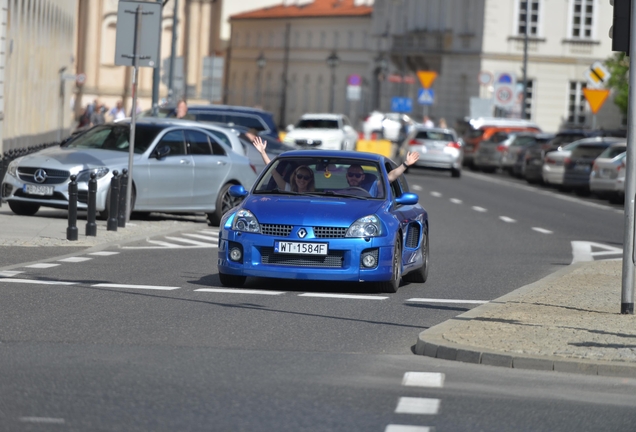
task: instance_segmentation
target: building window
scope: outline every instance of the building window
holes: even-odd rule
[[[326,32],[322,31],[320,35],[320,48],[325,48],[326,44]]]
[[[587,39],[592,38],[592,32],[594,9],[594,0],[573,0],[572,29],[572,38],[582,38]]]
[[[335,32],[334,35],[334,46],[333,44],[334,49],[337,49],[339,46],[339,32]]]
[[[582,125],[586,123],[586,100],[583,94],[583,90],[586,86],[586,82],[576,81],[570,81],[569,84],[568,107],[568,123],[575,125]]]
[[[307,48],[312,48],[312,40],[313,36],[312,32],[308,32],[307,35]]]
[[[274,32],[270,32],[269,37],[269,47],[274,47],[274,41],[275,35],[274,37]]]
[[[526,35],[526,21],[528,24],[528,36],[538,36],[539,22],[539,8],[540,0],[520,0],[519,3],[518,26],[517,25],[519,35]]]

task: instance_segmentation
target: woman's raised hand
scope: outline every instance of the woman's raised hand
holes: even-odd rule
[[[266,148],[267,142],[262,140],[260,136],[256,136],[252,141],[252,142],[255,147],[260,153],[264,153]]]

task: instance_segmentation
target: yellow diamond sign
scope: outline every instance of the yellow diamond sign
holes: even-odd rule
[[[588,102],[588,103],[594,115],[598,112],[606,100],[611,90],[603,89],[596,89],[584,88],[583,93]]]
[[[422,85],[425,89],[429,89],[431,85],[432,85],[438,74],[434,71],[427,71],[421,70],[417,72],[417,75]]]

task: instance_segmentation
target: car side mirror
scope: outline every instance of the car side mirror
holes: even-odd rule
[[[396,199],[396,203],[403,205],[414,205],[418,203],[419,198],[417,194],[411,193],[405,193]]]
[[[157,159],[161,159],[167,156],[170,152],[170,147],[166,145],[159,147],[152,153],[152,157],[153,157]]]
[[[248,193],[242,185],[234,185],[229,188],[229,194],[233,197],[238,198],[242,198],[247,197]]]

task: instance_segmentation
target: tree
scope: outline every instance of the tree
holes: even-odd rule
[[[611,74],[611,76],[606,86],[610,89],[614,90],[614,103],[616,104],[623,115],[627,115],[628,109],[628,86],[629,64],[629,58],[624,53],[620,52],[621,53],[615,53],[613,57],[611,57],[605,61],[605,64]]]

